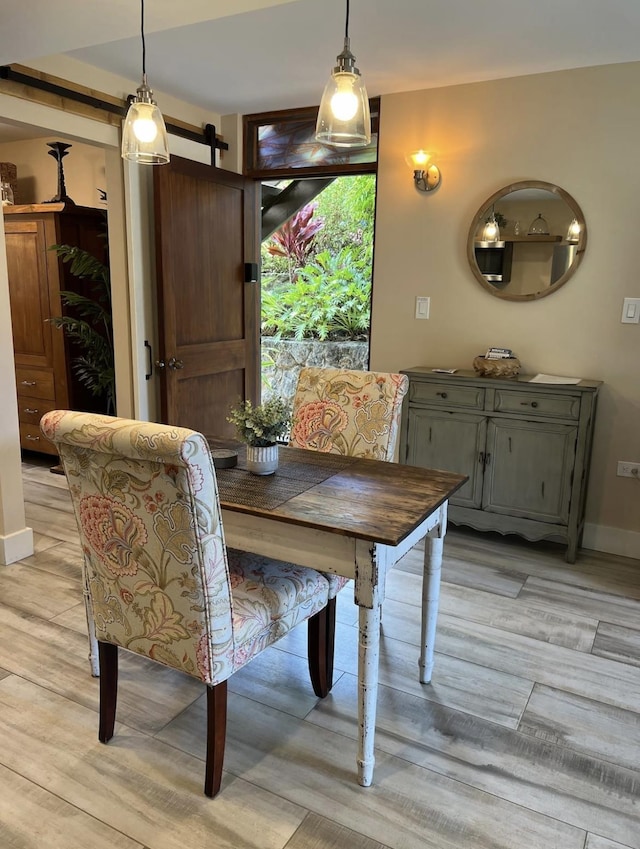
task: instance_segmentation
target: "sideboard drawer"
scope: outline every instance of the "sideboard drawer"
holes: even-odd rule
[[[412,381],[410,385],[409,398],[410,402],[421,403],[427,403],[431,405],[437,405],[480,410],[484,408],[485,393],[483,388],[460,386],[453,386],[449,383]]]
[[[496,389],[494,409],[497,412],[516,413],[520,414],[527,413],[543,416],[567,419],[578,419],[580,412],[580,398],[572,395],[535,393]]]
[[[53,400],[55,399],[54,377],[52,370],[20,367],[16,367],[16,378],[17,390],[19,394],[32,397]]]

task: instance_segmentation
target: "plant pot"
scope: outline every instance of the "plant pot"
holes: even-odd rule
[[[276,444],[270,446],[260,447],[247,445],[246,452],[246,462],[248,471],[257,475],[269,475],[274,473],[278,469],[279,450],[279,446]]]

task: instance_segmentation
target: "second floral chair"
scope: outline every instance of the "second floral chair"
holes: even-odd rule
[[[399,430],[403,400],[408,388],[408,377],[402,374],[332,368],[306,367],[300,372],[294,397],[290,446],[311,450],[388,461],[394,461]],[[316,695],[325,696],[332,684],[336,606],[336,596],[348,581],[343,577],[326,573],[329,584],[329,599],[326,622],[322,622],[323,634],[319,633],[317,623],[311,620],[308,624],[309,657],[320,641],[325,640],[327,679],[326,692],[310,668],[312,682]]]

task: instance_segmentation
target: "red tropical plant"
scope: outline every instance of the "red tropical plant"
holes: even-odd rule
[[[303,266],[311,248],[311,243],[315,235],[324,225],[324,219],[319,217],[313,217],[318,203],[310,203],[303,207],[277,231],[272,235],[272,243],[266,248],[271,255],[284,257],[288,260],[289,268],[289,274],[291,282],[295,282],[294,267],[298,268]]]

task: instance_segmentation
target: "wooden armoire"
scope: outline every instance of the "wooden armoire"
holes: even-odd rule
[[[107,257],[106,214],[103,210],[60,203],[44,203],[3,207],[20,429],[21,448],[56,455],[54,447],[40,434],[39,421],[43,414],[51,409],[101,410],[100,401],[91,395],[74,374],[71,365],[75,355],[65,334],[46,319],[67,313],[59,294],[62,290],[83,291],[88,284],[70,274],[68,264],[63,263],[49,247],[59,244],[78,246],[104,261]]]

